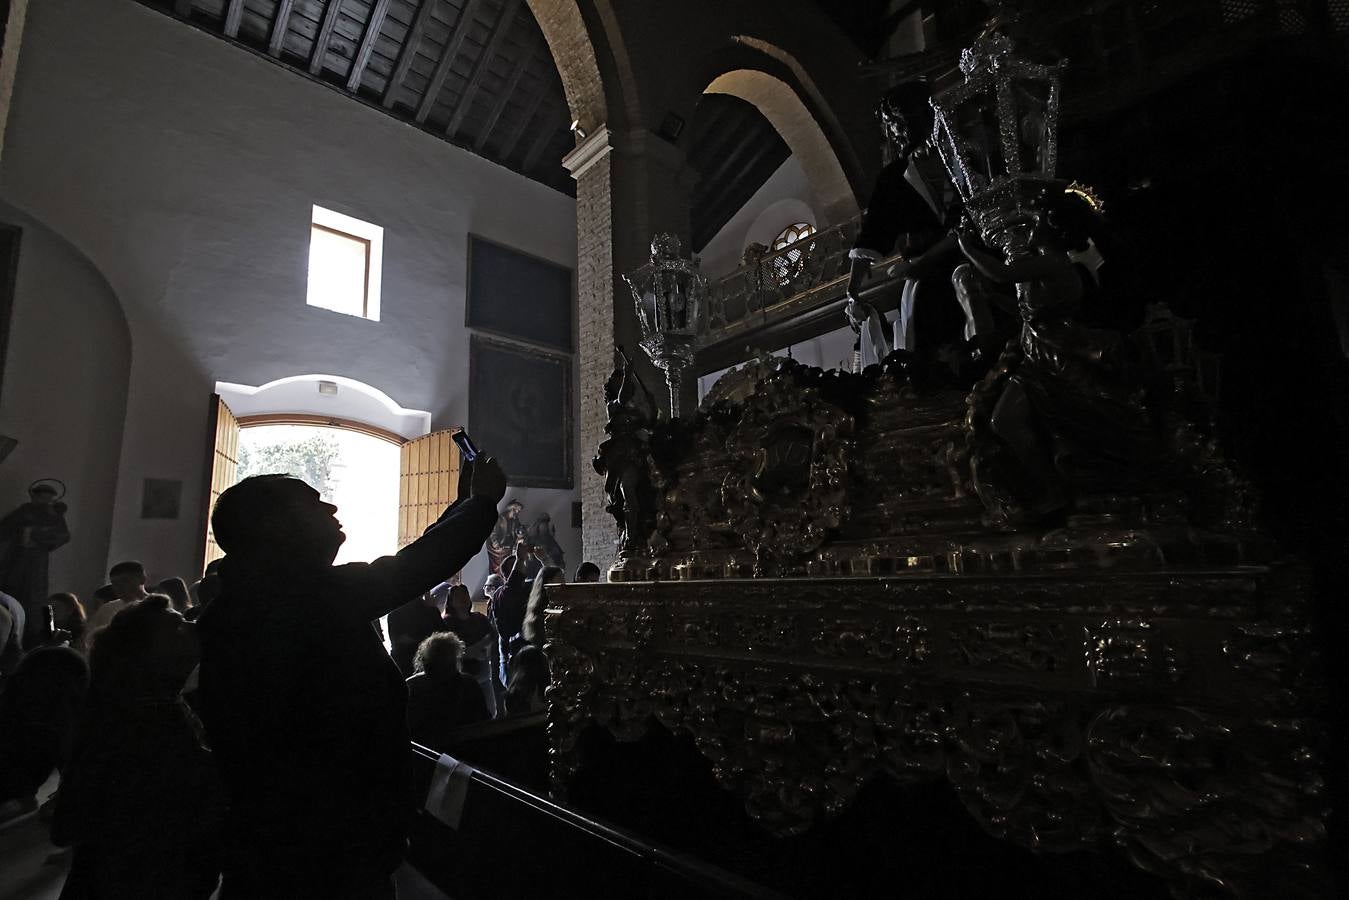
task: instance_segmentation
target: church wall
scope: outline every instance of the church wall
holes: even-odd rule
[[[22,228],[8,353],[0,397],[0,433],[18,439],[18,446],[0,466],[0,513],[27,500],[26,487],[37,478],[56,477],[66,483],[67,523],[73,539],[49,557],[49,583],[52,590],[72,590],[84,597],[105,580],[131,353],[130,335],[117,298],[102,275],[71,246],[33,219],[0,202],[0,223]]]
[[[209,395],[217,380],[255,386],[286,376],[320,373],[349,377],[379,389],[403,407],[430,411],[434,429],[467,423],[469,335],[464,323],[469,233],[572,267],[576,264],[576,201],[128,0],[49,0],[30,9],[0,176],[0,196],[51,226],[89,257],[123,300],[134,348],[110,557],[142,557],[153,577],[188,572],[198,552],[200,506],[206,472]],[[305,306],[310,207],[316,203],[384,227],[382,319],[377,323]],[[511,490],[525,501],[527,518],[549,512],[572,566],[579,561],[579,534],[570,528],[573,491]],[[183,480],[182,512],[177,521],[140,519],[141,484],[146,477]],[[577,440],[577,476],[590,454]],[[95,329],[75,318],[68,327]]]

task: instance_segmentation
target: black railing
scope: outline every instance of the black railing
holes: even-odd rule
[[[455,830],[423,811],[414,824],[408,862],[452,900],[541,896],[601,896],[653,898],[732,897],[776,898],[782,895],[703,861],[649,843],[629,833],[595,821],[492,774],[476,770],[471,776],[459,826]],[[415,743],[411,747],[417,795],[425,797],[441,754]]]

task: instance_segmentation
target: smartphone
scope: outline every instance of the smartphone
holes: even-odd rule
[[[45,640],[50,641],[54,639],[56,631],[54,612],[53,606],[49,604],[44,606],[44,620],[43,622],[45,634],[44,636]]]
[[[452,433],[452,440],[460,450],[462,459],[469,462],[474,461],[479,454],[479,450],[473,442],[465,429],[460,429]]]

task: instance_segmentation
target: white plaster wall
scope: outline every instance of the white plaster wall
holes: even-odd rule
[[[804,171],[796,157],[792,156],[785,161],[750,199],[713,237],[699,253],[702,271],[710,277],[717,278],[728,274],[739,267],[745,247],[752,242],[769,243],[789,225],[804,221],[818,226],[816,211],[818,205]]]
[[[0,466],[0,514],[27,500],[26,487],[37,478],[54,477],[67,483],[67,521],[73,539],[50,556],[49,584],[52,591],[72,591],[86,599],[105,579],[131,352],[130,336],[118,302],[107,282],[75,249],[29,217],[0,202],[0,222],[22,228],[10,338],[0,400],[0,433],[19,439],[17,448]]]
[[[576,257],[575,201],[129,0],[44,0],[30,8],[0,175],[0,196],[51,226],[91,259],[123,301],[134,350],[110,556],[140,556],[155,577],[187,572],[199,549],[198,516],[204,483],[208,399],[215,381],[258,385],[284,377],[319,372],[349,377],[380,389],[403,407],[431,411],[433,429],[465,423],[468,410],[468,334],[463,324],[468,232],[574,268]],[[304,305],[310,209],[314,203],[376,223],[385,229],[382,316],[377,324]],[[138,518],[142,478],[182,478],[184,517],[177,522]],[[572,491],[518,491],[536,511],[557,509],[553,521],[569,527]],[[569,553],[579,555],[579,533],[559,528]]]

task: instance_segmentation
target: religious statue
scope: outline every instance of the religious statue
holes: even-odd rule
[[[489,569],[490,573],[501,574],[501,565],[505,558],[513,553],[519,540],[526,539],[527,528],[520,516],[524,505],[518,498],[512,498],[501,513],[488,539]]]
[[[70,535],[65,519],[67,505],[60,500],[64,494],[64,484],[54,479],[40,479],[28,488],[29,499],[0,520],[0,589],[20,602],[27,614],[29,634],[42,625],[41,610],[48,597],[48,572],[49,554],[69,541]]]
[[[877,178],[852,250],[845,314],[858,335],[862,366],[879,363],[892,349],[884,317],[858,297],[874,262],[898,250],[906,257],[903,270],[906,275],[898,316],[894,326],[894,349],[916,351],[918,347],[915,323],[920,293],[927,298],[922,305],[925,326],[937,335],[925,335],[933,349],[944,337],[955,337],[955,310],[945,278],[951,267],[935,265],[950,256],[955,244],[946,231],[959,205],[948,202],[949,182],[939,166],[930,166],[929,139],[933,129],[933,115],[930,105],[931,91],[925,78],[903,83],[884,97],[877,110],[890,159]],[[977,319],[967,310],[964,338],[972,338],[976,331],[991,332],[991,321]]]
[[[1010,260],[992,251],[971,229],[960,232],[960,247],[978,274],[998,284],[1015,284],[1022,329],[997,366],[971,396],[971,408],[981,410],[969,420],[976,437],[986,428],[999,447],[977,440],[972,463],[975,488],[996,521],[1008,524],[1037,519],[1069,504],[1073,486],[1103,480],[1116,489],[1124,487],[1130,471],[1142,476],[1148,460],[1156,460],[1161,447],[1139,383],[1131,369],[1128,344],[1119,332],[1085,326],[1077,320],[1084,289],[1081,272],[1068,251],[1085,245],[1095,210],[1079,193],[1065,191],[1052,203],[1043,221],[1032,225],[1027,237],[1030,251]],[[1015,459],[1015,474],[996,461],[1001,450]]]
[[[656,505],[655,490],[651,482],[651,430],[656,420],[656,408],[654,398],[638,378],[627,355],[620,348],[615,351],[615,369],[604,386],[608,417],[604,432],[609,436],[601,443],[593,463],[596,472],[605,477],[606,509],[614,518],[619,530],[618,545],[620,561],[642,552],[655,525]]]

